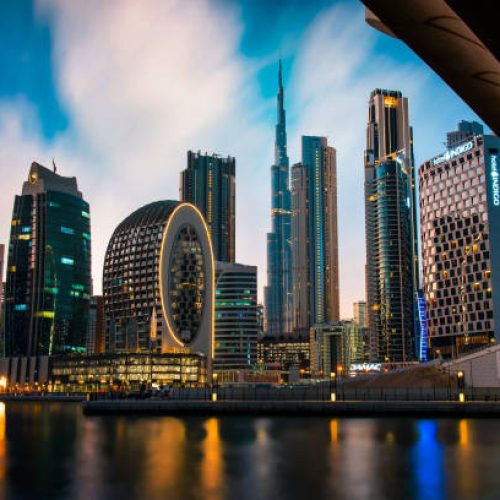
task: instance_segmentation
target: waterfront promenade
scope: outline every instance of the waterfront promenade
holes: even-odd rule
[[[364,417],[379,416],[446,417],[462,418],[467,417],[500,417],[500,402],[488,401],[471,401],[462,403],[457,401],[319,401],[236,400],[216,401],[159,400],[151,399],[149,400],[99,400],[83,402],[83,412],[87,415],[110,415],[125,414],[148,415],[169,415],[182,414],[205,415],[290,415],[301,416],[310,415]]]

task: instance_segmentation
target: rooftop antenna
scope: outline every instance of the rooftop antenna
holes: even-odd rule
[[[57,169],[54,158],[52,158],[52,162],[54,174],[55,173],[57,172]]]

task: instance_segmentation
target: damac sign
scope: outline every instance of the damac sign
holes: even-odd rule
[[[470,141],[455,148],[447,151],[443,155],[436,157],[433,161],[433,165],[437,165],[444,162],[448,161],[453,158],[465,152],[471,150],[474,146],[474,142]]]
[[[493,199],[493,206],[500,206],[500,188],[499,175],[497,164],[497,155],[494,154],[490,156],[490,161],[491,171],[490,171],[492,187]]]

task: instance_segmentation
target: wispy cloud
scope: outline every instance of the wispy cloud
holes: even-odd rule
[[[240,10],[228,2],[165,0],[142,2],[123,0],[119,2],[41,0],[36,11],[51,26],[56,89],[69,120],[68,128],[47,145],[40,134],[30,104],[19,99],[0,104],[0,175],[3,183],[0,204],[0,241],[7,241],[13,196],[19,189],[33,159],[49,165],[54,156],[63,175],[77,175],[80,187],[91,205],[93,237],[93,270],[96,291],[100,291],[103,259],[108,240],[116,225],[131,211],[153,200],[178,198],[179,171],[184,168],[188,148],[233,155],[237,158],[237,259],[244,263],[259,265],[259,286],[266,284],[266,233],[270,226],[270,166],[273,156],[274,121],[269,121],[275,101],[262,99],[256,75],[268,61],[269,54],[249,61],[239,51],[244,25]],[[287,54],[294,49],[292,71],[287,77],[287,108],[290,120],[289,140],[291,161],[300,160],[300,134],[326,135],[338,152],[341,306],[344,317],[351,314],[351,303],[364,296],[364,243],[363,158],[368,95],[374,86],[401,89],[410,99],[410,111],[413,123],[426,123],[431,105],[427,100],[429,71],[419,64],[400,64],[374,51],[377,34],[365,25],[361,5],[350,2],[322,11],[303,33],[296,33],[294,48],[287,43]],[[447,90],[440,97],[452,98]]]

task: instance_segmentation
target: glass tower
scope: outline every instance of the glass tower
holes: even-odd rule
[[[291,332],[292,304],[292,269],[291,262],[292,258],[291,245],[291,199],[289,185],[289,159],[287,153],[286,117],[284,106],[284,94],[282,80],[282,68],[280,60],[278,74],[277,121],[275,133],[275,161],[271,168],[272,196],[272,230],[267,236],[267,285],[265,289],[266,335],[273,336],[285,334]]]
[[[214,369],[250,369],[256,364],[258,332],[257,299],[257,267],[232,263],[216,262],[215,325]]]
[[[223,158],[215,154],[211,155],[188,151],[187,168],[181,172],[181,200],[192,203],[199,208],[206,220],[212,239],[215,259],[224,262],[235,262],[235,159],[231,157]]]
[[[405,362],[416,358],[418,350],[419,315],[417,306],[418,290],[418,262],[414,167],[412,137],[408,116],[408,100],[398,91],[375,89],[370,96],[367,135],[367,148],[365,152],[365,213],[367,260],[367,298],[369,325],[370,351],[371,359],[379,361]]]
[[[303,136],[302,141],[302,164],[297,164],[292,167],[293,249],[293,293],[294,331],[300,335],[308,335],[311,326],[339,320],[339,295],[337,217],[336,154],[335,148],[328,146],[326,137]]]
[[[89,207],[78,190],[76,179],[62,176],[36,163],[32,163],[28,180],[24,183],[21,195],[15,198],[11,227],[6,292],[6,356],[26,356],[47,355],[72,351],[85,352],[89,302],[91,290],[90,214]]]

